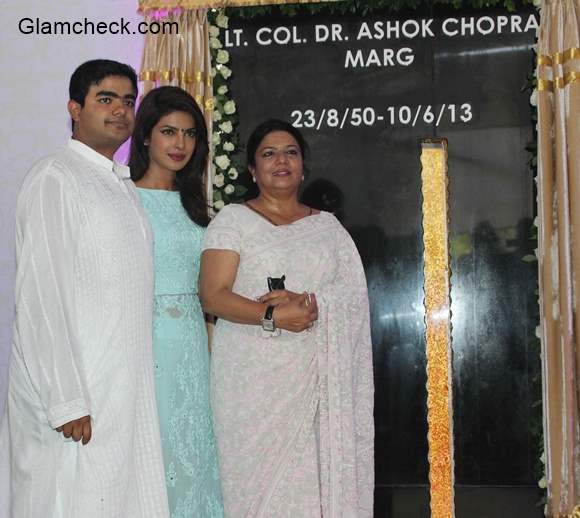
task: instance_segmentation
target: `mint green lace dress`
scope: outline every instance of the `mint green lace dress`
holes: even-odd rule
[[[178,192],[139,188],[139,194],[154,233],[155,266],[154,345],[156,392],[171,518],[222,518],[223,514],[217,458],[209,396],[209,359],[207,335],[202,311],[197,294],[197,285],[202,241],[204,229],[191,222],[182,206]]]

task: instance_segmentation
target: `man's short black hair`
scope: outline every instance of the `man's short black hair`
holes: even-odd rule
[[[85,62],[78,67],[71,76],[69,87],[69,98],[83,106],[87,94],[91,86],[99,83],[108,76],[119,76],[128,78],[131,82],[136,94],[138,90],[137,83],[137,76],[135,71],[131,66],[111,60],[99,59]]]

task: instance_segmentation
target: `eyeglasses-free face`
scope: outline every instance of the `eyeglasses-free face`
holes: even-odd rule
[[[195,150],[197,133],[192,116],[188,113],[176,111],[162,117],[153,128],[149,139],[144,142],[149,148],[150,167],[164,173],[174,173],[182,169],[190,160]]]
[[[255,157],[255,167],[251,167],[250,171],[254,177],[261,191],[276,190],[297,190],[302,182],[303,170],[303,159],[299,144],[292,135],[284,131],[273,131],[265,136],[258,147]]]

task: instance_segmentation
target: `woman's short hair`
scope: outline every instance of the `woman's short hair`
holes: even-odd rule
[[[248,166],[255,167],[256,163],[256,153],[260,144],[265,137],[272,132],[281,131],[288,133],[294,137],[300,148],[303,160],[306,158],[309,151],[308,145],[301,132],[289,123],[279,119],[268,119],[257,126],[253,131],[248,139],[246,149]]]

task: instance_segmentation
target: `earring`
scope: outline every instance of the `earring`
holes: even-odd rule
[[[306,180],[305,179],[305,175],[302,175],[302,181]]]
[[[252,179],[253,183],[256,183],[256,179],[255,176],[252,176]]]
[[[144,141],[144,146],[149,146],[149,142],[148,141]]]

